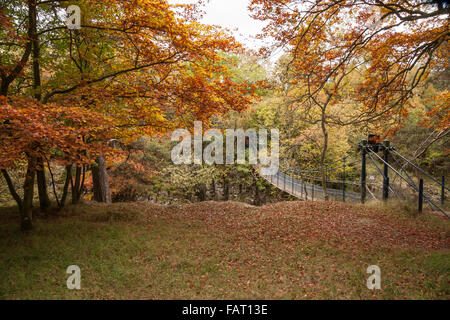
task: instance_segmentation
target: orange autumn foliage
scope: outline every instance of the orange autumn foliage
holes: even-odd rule
[[[442,71],[448,68],[448,45],[450,30],[448,3],[420,0],[411,1],[397,0],[384,1],[340,0],[318,0],[305,2],[297,0],[252,0],[250,7],[255,18],[269,22],[264,33],[274,38],[276,46],[287,46],[291,59],[288,70],[297,76],[294,81],[301,82],[306,88],[305,97],[315,102],[320,100],[320,95],[324,89],[332,96],[330,103],[339,103],[340,92],[347,78],[355,74],[361,78],[358,85],[346,89],[349,97],[363,107],[358,121],[377,122],[374,126],[385,133],[388,128],[392,133],[406,120],[410,106],[409,101],[415,89],[422,85],[431,71]],[[273,48],[266,48],[262,53],[269,53]],[[443,123],[434,123],[438,128]],[[447,104],[441,107],[448,110]]]
[[[63,107],[53,104],[43,105],[33,100],[17,97],[0,97],[0,117],[2,121],[0,128],[0,169],[13,168],[15,163],[29,157],[43,158],[48,160],[57,161],[63,165],[75,163],[79,164],[91,162],[99,152],[106,150],[102,142],[107,137],[113,123],[101,114],[77,107]],[[51,158],[47,155],[51,154]]]
[[[78,163],[88,160],[84,154],[91,158],[106,148],[107,141],[113,138],[128,142],[141,135],[160,134],[180,126],[189,126],[196,120],[208,121],[212,115],[225,113],[231,110],[243,110],[253,101],[256,85],[248,82],[235,82],[229,66],[229,60],[221,52],[240,52],[244,49],[232,37],[216,27],[201,24],[197,21],[200,11],[196,5],[171,5],[165,0],[140,0],[130,1],[108,0],[84,0],[77,3],[81,8],[82,16],[81,29],[75,31],[58,25],[47,6],[35,1],[37,13],[48,18],[24,36],[15,31],[20,29],[14,16],[8,16],[8,8],[0,10],[0,25],[4,27],[6,32],[0,34],[3,40],[17,44],[4,49],[11,56],[7,63],[0,65],[0,77],[4,88],[9,87],[2,98],[2,119],[9,120],[0,123],[1,132],[13,132],[14,138],[5,138],[2,144],[4,150],[3,167],[11,166],[17,158],[38,154],[56,158],[55,152],[63,153],[66,160]],[[40,58],[39,63],[40,85],[32,90],[26,89],[32,86],[31,63],[35,63],[28,50],[32,43],[32,36],[36,38],[35,43],[40,43]],[[68,6],[55,0],[45,2],[63,10]],[[24,69],[14,74],[14,68],[20,65]],[[33,150],[36,143],[41,146],[39,151]],[[30,84],[21,88],[20,83]],[[82,126],[77,126],[82,117]],[[12,76],[15,80],[9,83]]]

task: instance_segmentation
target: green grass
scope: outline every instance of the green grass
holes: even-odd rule
[[[36,220],[35,231],[25,234],[20,232],[13,208],[0,210],[0,299],[450,299],[449,222],[436,217],[416,218],[368,207],[321,203],[283,203],[256,208],[241,203],[210,203],[170,207],[148,206],[141,204],[124,204],[104,205],[88,203],[68,208],[61,217]],[[382,291],[372,291],[365,286],[368,265],[379,265],[382,271]],[[77,265],[81,268],[82,290],[68,290],[66,286],[68,265]]]

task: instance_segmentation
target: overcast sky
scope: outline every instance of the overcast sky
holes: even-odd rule
[[[222,27],[230,29],[233,33],[237,40],[244,44],[251,49],[258,49],[264,45],[264,42],[254,38],[257,34],[261,33],[265,23],[251,18],[247,8],[250,0],[212,0],[205,6],[204,10],[206,14],[201,22],[212,25],[218,25]],[[168,0],[171,4],[180,3],[195,3],[195,0]]]

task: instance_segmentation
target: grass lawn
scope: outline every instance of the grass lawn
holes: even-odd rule
[[[26,234],[19,231],[17,217],[13,207],[0,209],[0,299],[450,299],[450,225],[448,219],[430,215],[412,216],[389,209],[329,202],[287,202],[255,207],[239,203],[222,203],[208,202],[190,205],[166,207],[140,203],[133,203],[106,205],[88,202],[66,209],[60,216],[37,220],[34,231]],[[370,264],[381,267],[381,290],[373,291],[366,288],[367,268]],[[77,265],[81,268],[82,290],[68,290],[66,269],[70,265]]]

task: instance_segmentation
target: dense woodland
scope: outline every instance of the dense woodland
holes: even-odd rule
[[[390,139],[399,151],[435,176],[448,176],[449,168],[450,97],[449,88],[449,6],[445,2],[424,0],[402,1],[323,0],[304,3],[296,0],[251,0],[249,5],[254,18],[268,23],[260,36],[270,38],[272,45],[256,53],[238,43],[228,31],[201,23],[202,3],[191,5],[173,5],[164,0],[91,0],[69,1],[5,0],[0,3],[0,166],[2,175],[0,187],[0,205],[15,204],[20,212],[22,229],[32,229],[33,216],[56,215],[65,205],[91,200],[102,202],[148,201],[167,204],[214,200],[219,201],[236,200],[258,205],[290,198],[261,178],[254,167],[248,165],[176,166],[170,160],[170,150],[174,146],[169,133],[178,128],[192,128],[194,121],[203,121],[204,126],[224,130],[228,128],[263,129],[278,128],[280,132],[280,156],[286,165],[302,169],[320,168],[345,156],[354,159],[358,143],[370,133],[378,134],[383,139]],[[68,1],[81,7],[81,29],[71,30],[64,25]],[[275,63],[270,63],[268,57],[275,48],[284,48],[285,54]],[[349,170],[348,176],[358,181],[360,172]],[[320,176],[324,186],[326,177],[324,171]]]

